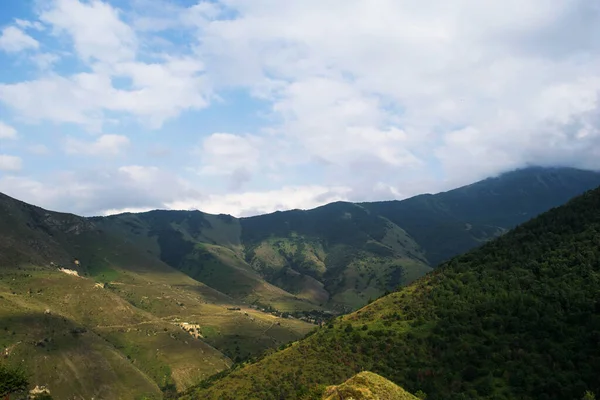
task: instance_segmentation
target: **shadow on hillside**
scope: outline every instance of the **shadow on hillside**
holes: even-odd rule
[[[67,318],[49,313],[29,312],[25,311],[21,314],[17,314],[0,317],[0,336],[4,339],[0,342],[4,345],[0,350],[4,358],[10,358],[12,350],[19,350],[24,347],[29,350],[51,352],[68,350],[79,346],[79,341],[91,335],[95,336],[94,332],[89,332],[85,327]]]

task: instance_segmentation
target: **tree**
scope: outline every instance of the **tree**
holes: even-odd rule
[[[0,397],[4,397],[9,400],[9,394],[25,390],[28,386],[28,379],[24,371],[20,369],[14,369],[0,364]]]
[[[427,394],[421,390],[418,390],[415,394],[416,397],[422,400],[428,399],[427,398]]]
[[[594,393],[590,391],[586,391],[586,392],[583,397],[582,400],[595,400],[596,398],[595,394]]]
[[[38,394],[32,399],[35,400],[53,400],[53,398],[49,393],[45,392],[43,393]]]

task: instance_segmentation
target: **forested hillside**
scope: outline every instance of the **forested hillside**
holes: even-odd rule
[[[600,364],[600,188],[580,196],[566,205],[550,211],[476,250],[454,258],[414,284],[378,300],[315,331],[311,336],[257,362],[237,368],[228,375],[208,381],[190,394],[188,398],[207,399],[291,399],[314,398],[328,385],[337,384],[364,370],[376,372],[413,393],[421,391],[430,399],[581,399],[586,391],[600,393],[600,382],[597,376]]]
[[[432,257],[444,258],[485,242],[511,225],[600,183],[599,173],[560,168],[517,171],[446,193],[423,196],[399,202],[362,204],[335,203],[307,211],[296,210],[243,219],[194,211],[163,211],[90,218],[48,211],[0,194],[0,330],[0,346],[9,365],[22,365],[33,374],[32,384],[48,384],[56,397],[130,397],[143,394],[156,397],[187,388],[230,366],[301,337],[316,325],[288,316],[287,311],[316,323],[334,312],[350,312],[387,292],[406,285],[430,271]],[[578,325],[588,313],[576,319],[566,312],[585,300],[594,277],[584,279],[576,296],[565,289],[576,287],[577,271],[547,282],[528,275],[529,264],[520,265],[532,249],[502,248],[468,264],[467,258],[405,291],[406,300],[391,297],[404,305],[378,316],[384,321],[338,322],[315,336],[324,339],[308,346],[301,370],[290,370],[300,359],[293,348],[285,351],[292,358],[277,367],[277,373],[290,381],[282,387],[257,372],[258,393],[295,396],[317,389],[313,383],[338,384],[365,368],[393,380],[414,394],[419,388],[435,396],[451,387],[453,393],[481,392],[491,382],[493,393],[507,393],[507,383],[527,393],[547,386],[538,373],[529,369],[539,365],[558,374],[560,386],[547,392],[574,393],[590,383],[569,373],[580,364],[564,355],[569,351],[579,354],[593,339],[582,336],[586,328]],[[450,271],[483,268],[498,257],[510,267],[503,275],[490,267],[477,274]],[[517,239],[533,248],[542,237],[562,243],[564,231],[548,237],[545,229],[538,236]],[[547,252],[532,258],[539,270],[559,268]],[[568,268],[574,267],[572,257],[589,260],[591,250],[560,254]],[[514,335],[537,326],[548,330],[530,346],[531,337]],[[459,363],[477,354],[483,354],[483,361],[458,374]],[[501,371],[488,369],[499,359],[514,362]],[[543,352],[553,355],[551,361],[525,363]],[[423,295],[440,275],[446,278],[430,290],[434,297]],[[471,338],[481,334],[477,327],[488,330],[480,341]],[[484,282],[485,293],[476,292],[478,281]],[[546,294],[531,289],[552,287]],[[241,378],[242,391],[249,390]],[[328,354],[333,345],[339,352]]]
[[[351,311],[386,292],[408,284],[425,274],[441,262],[482,244],[504,233],[509,229],[600,184],[600,173],[567,168],[529,168],[511,172],[444,193],[423,195],[400,201],[353,204],[344,202],[333,203],[311,210],[294,210],[238,219],[224,215],[211,215],[196,211],[155,211],[139,214],[128,214],[94,219],[97,224],[147,248],[164,262],[196,279],[237,299],[272,306],[282,311],[314,309],[328,309],[343,312]]]
[[[552,208],[563,204],[586,191],[600,186],[600,173],[569,168],[551,168],[531,167],[507,173],[446,192],[433,195],[427,194],[400,201],[365,203],[365,207],[373,212],[383,216],[403,228],[421,247],[430,265],[434,267],[456,255],[461,254]]]

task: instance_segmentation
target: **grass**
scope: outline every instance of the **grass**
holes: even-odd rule
[[[241,366],[227,375],[208,381],[189,393],[189,398],[230,400],[239,398],[254,399],[309,399],[321,386],[339,383],[364,370],[372,371],[413,392],[431,399],[457,400],[471,398],[496,400],[569,399],[581,398],[587,392],[600,393],[597,373],[600,363],[597,341],[600,324],[600,270],[598,240],[600,236],[600,188],[580,196],[564,206],[550,211],[476,250],[455,258],[425,277],[350,314],[335,319],[306,338],[277,352]]]
[[[328,387],[325,391],[322,400],[345,400],[349,399],[356,400],[418,400],[418,398],[402,389],[402,388],[390,381],[374,373],[368,372],[361,372],[349,379],[341,385]]]
[[[8,355],[5,361],[14,366],[21,365],[31,373],[30,382],[32,386],[44,385],[50,388],[52,395],[56,398],[70,398],[74,396],[82,398],[131,398],[141,394],[154,398],[161,398],[161,393],[156,383],[132,365],[114,347],[92,331],[82,331],[82,325],[61,315],[45,314],[44,309],[34,302],[24,302],[1,285],[0,290],[0,328],[3,332],[0,336],[0,346]]]
[[[110,269],[116,272],[106,289],[97,283],[97,276],[92,279],[72,276],[46,267],[27,266],[0,269],[0,326],[8,335],[1,335],[0,345],[6,348],[16,345],[11,361],[18,364],[19,357],[28,360],[26,367],[35,374],[31,384],[48,385],[59,399],[76,393],[85,398],[131,398],[144,394],[158,399],[161,395],[159,388],[171,382],[182,390],[221,370],[228,368],[231,362],[222,352],[241,357],[252,356],[305,334],[313,326],[300,321],[270,330],[265,320],[273,316],[248,308],[249,316],[243,318],[227,310],[235,301],[180,273],[154,270],[135,272],[120,269],[110,262]],[[179,327],[178,322],[197,322],[205,328],[207,336],[204,340],[196,339]],[[69,338],[69,332],[75,327],[86,328],[87,332],[79,336],[79,346],[71,350],[62,337]],[[41,349],[35,346],[36,342],[45,338],[51,339],[51,344]],[[32,335],[30,327],[38,324],[47,330]],[[100,374],[96,380],[97,368],[105,368],[112,373]],[[64,327],[56,324],[64,320],[69,322]],[[60,377],[61,368],[66,371],[64,377]],[[49,317],[43,313],[50,309]]]

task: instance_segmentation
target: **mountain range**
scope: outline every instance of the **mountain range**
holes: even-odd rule
[[[289,345],[277,352],[243,364],[205,382],[182,397],[186,399],[319,399],[328,394],[328,388],[365,371],[372,371],[422,398],[435,400],[482,399],[593,399],[600,389],[597,373],[600,366],[600,188],[585,193],[563,206],[551,210],[481,247],[447,261],[425,277],[352,313],[339,317],[311,333],[307,338]]]
[[[438,264],[502,234],[519,224],[588,190],[600,185],[600,173],[566,168],[526,168],[443,193],[422,195],[400,201],[365,203],[333,203],[311,210],[294,210],[240,219],[225,215],[211,215],[196,211],[154,211],[138,214],[127,214],[91,219],[94,224],[145,248],[151,248],[154,254],[164,262],[215,289],[241,300],[258,303],[284,311],[308,309],[327,309],[347,312],[367,303],[369,299],[407,284],[424,275]],[[264,289],[269,284],[285,291],[287,295]]]
[[[88,218],[48,211],[0,194],[0,331],[0,346],[10,364],[25,364],[36,384],[47,385],[58,398],[159,398],[184,390],[233,365],[303,337],[328,315],[352,311],[387,293],[406,286],[435,269],[438,264],[500,236],[513,227],[600,185],[600,173],[566,168],[524,168],[444,193],[423,195],[400,201],[365,203],[338,202],[311,210],[294,210],[247,218],[208,214],[197,211],[157,211]],[[327,384],[339,384],[351,376],[348,369],[341,373],[333,368]],[[376,370],[415,393],[413,381]],[[437,275],[435,271],[419,283],[431,281]],[[424,390],[435,395],[435,390],[423,385]]]

